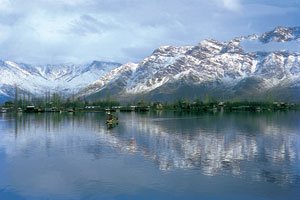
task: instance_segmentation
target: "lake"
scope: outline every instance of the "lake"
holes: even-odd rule
[[[118,113],[119,125],[112,129],[106,129],[104,113],[85,113],[19,114],[1,113],[0,118],[0,199],[7,200],[65,200],[115,199],[119,200],[162,199],[211,199],[215,200],[224,199],[241,199],[245,200],[260,199],[300,199],[300,112],[292,111],[288,112],[252,113],[191,113],[169,112],[129,113]]]

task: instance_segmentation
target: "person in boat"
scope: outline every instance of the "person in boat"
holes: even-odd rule
[[[106,124],[107,123],[117,122],[118,121],[118,117],[113,115],[114,114],[108,113],[107,116]]]

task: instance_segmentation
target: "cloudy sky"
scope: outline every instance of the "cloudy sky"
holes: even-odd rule
[[[299,26],[300,12],[300,0],[294,0],[160,0],[25,0],[0,0],[0,58],[4,60],[11,60],[30,63],[58,63],[71,62],[82,63],[97,60],[115,61],[123,63],[131,61],[135,62],[150,54],[156,48],[162,45],[185,45],[196,44],[206,38],[213,38],[221,40],[226,40],[236,36],[268,31],[279,25],[286,26]]]

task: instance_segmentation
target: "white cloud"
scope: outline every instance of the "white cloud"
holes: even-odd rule
[[[2,12],[6,12],[11,9],[11,1],[9,0],[0,0],[0,11]]]
[[[269,19],[261,13],[270,13],[270,6],[262,3],[256,3],[254,7],[240,0],[216,0],[212,1],[198,0],[166,0],[162,1],[158,0],[34,0],[30,1],[18,0],[0,0],[0,58],[25,62],[87,62],[94,59],[111,60],[120,62],[137,61],[150,54],[154,49],[161,45],[175,45],[194,44],[205,38],[228,39],[232,37],[260,31],[267,27],[276,26],[279,20],[286,22],[279,25],[297,23],[299,17],[296,13],[289,10],[279,13],[280,9],[272,9],[272,15]]]
[[[240,1],[238,0],[222,0],[223,2],[224,7],[230,10],[235,11],[239,11],[241,7]]]
[[[242,9],[242,5],[240,1],[241,0],[213,0],[214,4],[218,6],[218,7],[229,11],[236,12],[240,11],[241,7]]]

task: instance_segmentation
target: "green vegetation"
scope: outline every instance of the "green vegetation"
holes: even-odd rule
[[[134,111],[143,112],[151,110],[170,110],[177,111],[210,112],[214,112],[223,111],[227,112],[240,111],[256,112],[265,111],[290,110],[295,110],[300,108],[298,104],[282,102],[272,102],[238,101],[221,102],[207,97],[203,100],[197,99],[193,101],[182,99],[180,99],[172,103],[166,102],[151,102],[141,101],[130,104],[123,105],[119,102],[114,100],[108,99],[100,101],[91,102],[84,99],[74,98],[74,97],[66,99],[56,93],[51,94],[53,95],[47,94],[45,98],[30,98],[30,96],[20,98],[16,95],[17,100],[5,102],[1,107],[7,111],[15,112],[26,111],[30,108],[30,112],[51,112],[66,111],[71,112],[80,111],[93,112],[109,110],[114,111],[118,110],[123,111]]]
[[[178,101],[172,104],[167,104],[161,105],[162,108],[167,110],[184,111],[208,112],[211,111],[215,112],[218,111],[224,111],[228,112],[239,111],[246,111],[253,112],[266,111],[289,110],[295,110],[300,108],[300,105],[298,104],[282,102],[266,102],[244,101],[231,101],[227,102],[211,101],[204,101],[204,102],[199,100],[193,101],[191,102],[187,100],[178,100]]]

